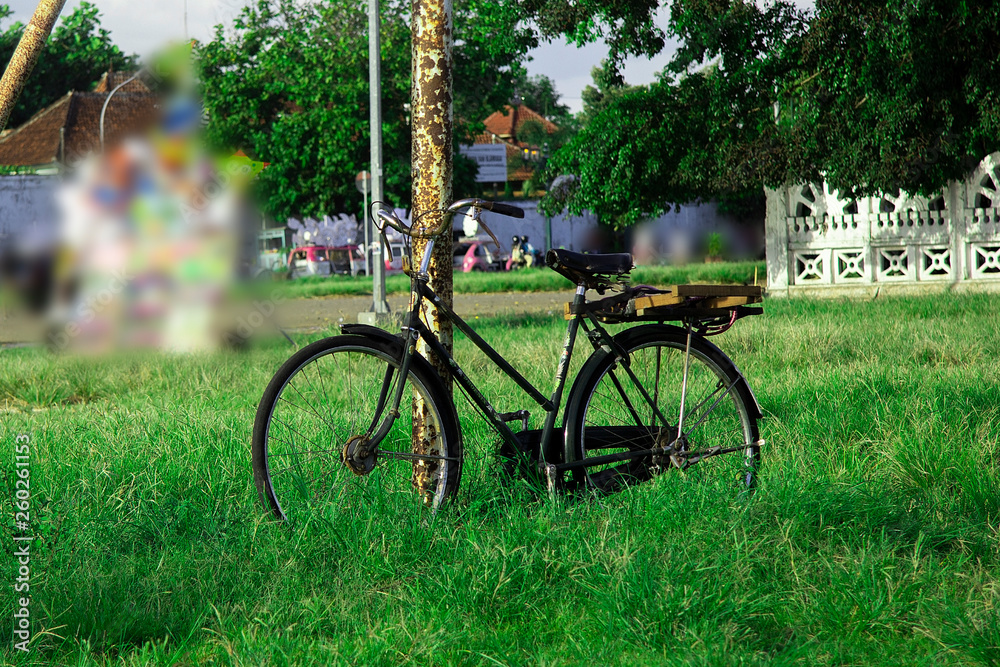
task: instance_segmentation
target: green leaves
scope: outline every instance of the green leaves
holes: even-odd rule
[[[508,11],[523,21],[533,21],[544,39],[551,39],[564,35],[573,43],[580,45],[602,39],[608,44],[610,51],[609,59],[616,67],[627,55],[652,56],[662,50],[665,44],[664,33],[654,24],[653,17],[659,6],[658,0],[518,0],[507,3],[512,6]]]
[[[241,149],[273,164],[259,178],[266,211],[280,219],[292,216],[318,216],[337,211],[361,211],[361,198],[354,185],[354,174],[370,167],[367,2],[363,0],[327,0],[313,5],[284,0],[263,0],[241,12],[230,34],[218,29],[214,40],[199,49],[205,98],[213,119],[208,129],[213,145]],[[457,0],[456,4],[454,65],[456,138],[463,136],[463,124],[478,121],[508,102],[526,52],[535,42],[528,31],[517,24],[507,6],[483,0]],[[387,199],[406,207],[410,197],[410,44],[409,3],[402,0],[381,1],[381,56],[384,166]],[[456,159],[456,193],[474,186],[470,162]]]
[[[576,174],[580,179],[579,187],[570,203],[570,211],[577,213],[588,207],[606,223],[618,227],[634,224],[646,216],[659,213],[672,202],[688,201],[697,196],[710,194],[710,188],[685,174],[697,170],[704,157],[696,148],[709,145],[711,129],[698,104],[707,87],[706,76],[692,75],[676,86],[664,81],[645,87],[635,87],[613,98],[573,140],[553,158],[553,172]],[[676,141],[676,137],[685,137],[685,142]]]
[[[971,166],[998,147],[996,89],[1000,82],[1000,72],[995,63],[1000,52],[993,36],[1000,32],[1000,10],[990,5],[966,5],[935,0],[907,3],[863,3],[846,0],[827,0],[817,5],[817,14],[804,38],[800,74],[808,77],[800,87],[786,87],[782,96],[789,109],[786,124],[798,132],[814,135],[806,158],[821,167],[832,187],[857,194],[902,190],[930,195],[949,180],[963,177]]]
[[[581,181],[570,209],[590,208],[615,225],[629,224],[673,204],[709,197],[722,200],[733,210],[756,210],[761,186],[825,180],[845,197],[902,191],[929,196],[950,180],[961,178],[984,156],[1000,148],[1000,12],[1000,8],[989,3],[956,3],[945,0],[900,2],[857,0],[818,0],[814,10],[805,12],[789,1],[753,2],[749,0],[675,0],[671,5],[669,32],[682,41],[668,69],[673,75],[650,87],[628,88],[615,84],[613,68],[595,71],[597,86],[584,92],[587,128],[553,160],[555,167],[578,175]],[[648,15],[646,2],[634,8],[635,20]]]

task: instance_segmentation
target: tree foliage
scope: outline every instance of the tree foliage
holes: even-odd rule
[[[546,75],[540,75],[530,76],[525,73],[516,79],[514,84],[515,94],[522,102],[548,120],[559,126],[570,126],[573,122],[572,114],[568,106],[560,102],[560,95],[555,86],[555,82]]]
[[[581,93],[583,108],[579,116],[579,121],[582,126],[586,126],[596,118],[598,114],[611,104],[614,100],[627,94],[637,91],[640,87],[627,85],[613,64],[604,59],[600,65],[592,68],[590,73],[595,84],[586,86]]]
[[[936,0],[869,3],[856,0],[822,0],[802,40],[799,66],[784,84],[779,101],[782,111],[779,125],[784,136],[790,173],[762,173],[769,184],[797,173],[816,180],[823,175],[831,186],[849,195],[902,190],[930,195],[950,180],[963,177],[982,157],[1000,148],[1000,4]]]
[[[505,6],[496,10],[517,21],[535,26],[541,39],[549,40],[562,36],[567,37],[570,42],[579,46],[602,39],[609,47],[609,59],[615,65],[620,64],[626,55],[651,56],[660,52],[665,46],[664,33],[654,24],[654,17],[659,5],[659,0],[514,0],[510,2],[499,3]]]
[[[209,135],[215,145],[241,149],[272,164],[260,177],[260,188],[266,210],[277,217],[360,210],[360,196],[354,187],[354,174],[370,166],[367,6],[366,0],[324,0],[314,4],[283,0],[262,0],[243,10],[229,32],[219,25],[212,41],[198,49],[205,97],[211,116]],[[459,0],[456,4],[454,65],[456,142],[466,137],[473,124],[509,101],[526,52],[532,41],[531,34],[492,11],[488,0]],[[393,0],[381,3],[381,55],[384,171],[387,196],[399,205],[408,206],[410,194],[410,43],[409,2]],[[456,155],[455,194],[473,190],[474,164]]]
[[[570,209],[576,212],[589,207],[603,222],[617,226],[633,224],[649,213],[661,210],[668,202],[685,202],[709,192],[695,183],[677,181],[676,174],[683,171],[698,172],[705,167],[697,162],[708,158],[705,153],[690,150],[691,146],[707,145],[711,132],[708,121],[701,112],[702,98],[708,86],[706,76],[691,76],[679,88],[666,81],[635,88],[628,93],[613,97],[574,138],[554,157],[550,172],[576,175],[579,180],[570,202]],[[554,215],[563,203],[550,199],[542,204]]]
[[[958,3],[945,0],[871,1],[867,0],[818,0],[814,10],[804,10],[785,0],[673,0],[668,31],[682,43],[659,82],[626,91],[596,113],[573,142],[555,157],[554,169],[578,175],[580,184],[570,203],[571,209],[591,208],[616,225],[629,224],[672,205],[705,197],[722,198],[735,207],[759,197],[761,186],[824,179],[845,197],[897,191],[928,194],[966,173],[981,157],[1000,147],[1000,7],[992,3]],[[637,22],[649,14],[645,3],[634,10]],[[649,42],[637,40],[635,50]]]
[[[100,12],[94,4],[84,1],[71,13],[63,17],[59,25],[54,28],[10,116],[8,127],[16,127],[70,91],[88,91],[110,67],[119,70],[135,67],[136,55],[125,55],[112,41],[109,32],[100,25]],[[0,61],[6,67],[23,33],[25,25],[16,21],[0,32]],[[0,22],[13,14],[8,5],[0,4]]]

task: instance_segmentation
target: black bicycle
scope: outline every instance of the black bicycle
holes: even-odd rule
[[[746,492],[754,487],[761,456],[758,421],[762,414],[745,377],[720,349],[705,338],[729,329],[739,318],[759,313],[760,287],[677,286],[666,291],[627,283],[633,260],[629,254],[586,254],[550,249],[545,263],[576,284],[575,298],[566,307],[567,329],[551,395],[544,395],[436,295],[429,285],[428,265],[435,238],[450,229],[452,215],[463,208],[523,218],[521,208],[478,199],[463,199],[437,213],[438,224],[407,227],[388,210],[380,210],[375,219],[380,231],[392,226],[408,240],[419,237],[427,241],[421,266],[405,262],[413,296],[399,336],[361,323],[341,325],[342,334],[311,343],[283,363],[265,390],[254,423],[252,453],[255,482],[265,508],[281,520],[326,515],[337,521],[420,503],[434,510],[458,490],[464,455],[462,434],[456,410],[440,376],[417,350],[418,340],[448,365],[451,375],[499,436],[505,469],[526,474],[549,488],[608,493],[673,470],[683,482],[711,485],[720,493]],[[528,430],[529,411],[499,413],[420,318],[420,309],[425,300],[431,302],[545,413],[544,427]],[[594,349],[573,381],[557,424],[571,358],[580,330]],[[636,324],[612,335],[604,324]],[[587,300],[588,289],[608,296]]]

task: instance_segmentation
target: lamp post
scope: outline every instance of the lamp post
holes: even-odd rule
[[[551,216],[547,213],[545,214],[546,228],[546,237],[545,241],[546,247],[546,252],[552,248],[552,225]],[[544,176],[547,168],[547,162],[549,155],[549,142],[544,142],[542,149],[542,159],[539,168],[540,173]]]
[[[382,130],[380,68],[380,21],[378,0],[369,0],[369,71],[370,93],[370,129],[372,188],[372,201],[383,201]],[[390,311],[386,298],[385,277],[385,267],[382,257],[382,246],[380,242],[374,244],[372,251],[373,302],[371,310],[378,315],[387,315]],[[368,229],[368,209],[365,210],[366,229]]]

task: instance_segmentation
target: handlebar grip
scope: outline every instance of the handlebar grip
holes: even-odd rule
[[[516,218],[524,218],[525,214],[524,210],[515,206],[510,205],[497,202],[484,202],[483,207],[484,208],[498,214]]]

